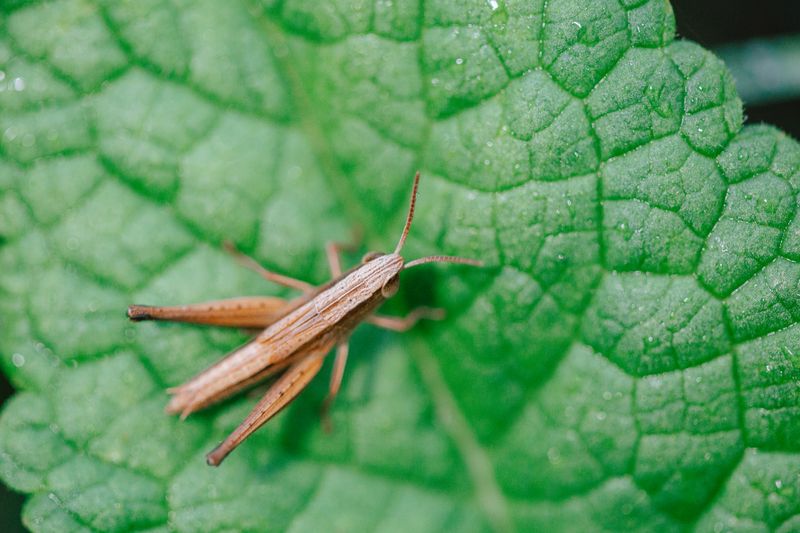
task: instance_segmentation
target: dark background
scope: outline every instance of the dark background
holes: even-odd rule
[[[800,35],[800,2],[796,0],[766,0],[759,2],[748,0],[673,0],[672,4],[677,18],[679,36],[696,41],[705,47],[712,49],[722,44],[745,41],[754,38],[765,38],[782,35]],[[746,104],[747,123],[767,122],[775,125],[800,140],[800,93],[792,99],[786,101],[753,106]],[[0,531],[11,533],[24,530],[19,519],[23,497],[0,485]],[[4,402],[13,391],[0,371],[0,403]]]
[[[785,35],[797,35],[800,39],[800,2],[796,0],[763,0],[759,2],[751,0],[671,0],[676,17],[679,37],[695,41],[707,48],[712,49],[723,44],[746,41],[755,38],[766,38]],[[776,126],[800,140],[800,93],[791,100],[755,106],[749,105],[745,101],[745,112],[748,124],[766,122]]]

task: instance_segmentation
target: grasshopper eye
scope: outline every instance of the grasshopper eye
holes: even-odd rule
[[[379,252],[367,252],[362,258],[361,263],[364,264],[384,255],[386,254]]]
[[[381,293],[384,298],[389,298],[393,296],[398,292],[399,286],[399,275],[395,275],[390,278],[386,280],[381,288]]]

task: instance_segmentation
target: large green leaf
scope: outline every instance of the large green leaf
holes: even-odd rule
[[[11,487],[30,494],[23,520],[35,531],[156,529],[161,530],[604,530],[791,531],[800,529],[800,232],[796,199],[800,182],[799,145],[771,127],[742,127],[741,105],[722,62],[691,42],[674,41],[674,18],[666,0],[451,0],[117,1],[6,2],[0,28],[0,347],[3,368],[20,391],[4,408],[0,422],[0,475]],[[247,294],[285,294],[234,264],[218,246],[226,238],[272,267],[318,283],[326,279],[322,244],[362,228],[369,248],[390,249],[399,234],[411,177],[418,168],[424,175],[409,257],[434,251],[483,258],[486,270],[441,266],[408,272],[394,313],[421,302],[447,307],[448,319],[400,336],[363,327],[355,334],[344,389],[333,410],[334,433],[325,435],[317,420],[328,369],[290,409],[251,438],[219,469],[207,468],[202,456],[242,419],[255,400],[246,396],[183,421],[162,414],[166,389],[208,365],[244,339],[241,333],[180,325],[129,325],[123,314],[128,303],[176,303]]]

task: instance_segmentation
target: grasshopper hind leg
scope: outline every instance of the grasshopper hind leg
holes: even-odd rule
[[[130,305],[127,311],[128,318],[133,321],[155,320],[243,328],[263,329],[281,317],[286,311],[289,305],[287,301],[281,298],[273,297],[242,297],[186,305],[168,306]]]
[[[207,463],[211,466],[218,466],[225,458],[231,452],[244,440],[278,413],[292,401],[309,383],[318,373],[331,345],[322,345],[288,368],[268,390],[264,396],[240,425],[218,446],[207,455]]]

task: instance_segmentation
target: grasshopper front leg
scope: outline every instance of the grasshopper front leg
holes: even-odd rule
[[[446,316],[443,309],[424,307],[420,307],[415,309],[404,317],[393,317],[378,315],[371,315],[365,321],[380,328],[398,332],[405,332],[415,325],[420,319],[441,320]]]

